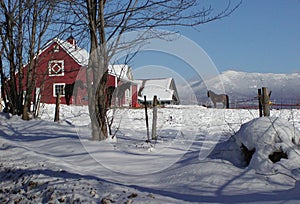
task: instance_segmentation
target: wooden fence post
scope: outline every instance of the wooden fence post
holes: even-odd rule
[[[157,96],[155,95],[153,99],[153,115],[152,130],[152,139],[157,140],[157,136],[156,132],[157,128],[156,129],[157,125]]]
[[[0,96],[0,112],[2,112],[2,98]]]
[[[262,94],[261,89],[258,89],[258,97],[259,111],[259,117],[262,117],[263,116],[262,111],[263,113],[262,108]]]
[[[54,122],[60,121],[59,120],[59,116],[60,106],[59,108],[60,104],[60,95],[61,97],[60,92],[58,92],[57,95],[56,102],[55,113]]]
[[[264,116],[270,116],[270,105],[269,101],[270,103],[269,93],[267,87],[262,87],[262,100],[263,112]]]
[[[147,141],[145,142],[149,142],[150,141],[149,132],[149,125],[148,118],[147,107],[146,94],[144,97],[145,114],[146,123],[147,137]]]

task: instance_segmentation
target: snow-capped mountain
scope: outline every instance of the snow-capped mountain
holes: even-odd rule
[[[271,100],[280,103],[300,103],[300,73],[286,74],[262,73],[252,73],[242,72],[230,70],[224,72],[218,76],[205,81],[200,83],[193,82],[189,83],[198,99],[199,103],[205,103],[208,99],[206,94],[208,89],[220,94],[225,92],[229,97],[232,104],[235,101],[242,101],[255,99],[257,95],[257,91],[259,88],[266,87],[272,92],[271,96]]]

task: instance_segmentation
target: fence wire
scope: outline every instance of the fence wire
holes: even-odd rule
[[[296,99],[272,99],[271,97],[271,101],[270,108],[273,109],[300,109],[300,100]],[[259,105],[259,101],[258,101],[257,97],[253,97],[255,98],[247,99],[234,99],[230,101],[230,108],[243,109],[258,109]]]

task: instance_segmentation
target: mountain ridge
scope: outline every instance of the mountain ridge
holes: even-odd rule
[[[259,88],[266,87],[272,92],[271,96],[271,100],[276,101],[282,103],[300,103],[300,73],[285,74],[269,73],[249,72],[245,72],[233,70],[226,70],[219,75],[210,79],[200,83],[190,82],[190,86],[192,89],[198,100],[198,103],[203,104],[207,103],[208,99],[206,94],[208,89],[220,94],[225,92],[229,96],[231,104],[237,101],[243,101],[255,99],[257,96],[257,91]]]

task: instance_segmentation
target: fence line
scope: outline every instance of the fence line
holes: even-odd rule
[[[274,109],[300,109],[300,100],[294,99],[280,99],[282,100],[271,99],[271,103],[270,107]],[[257,98],[254,98],[250,99],[235,99],[230,101],[230,108],[235,109],[233,108],[240,109],[257,109],[259,108],[258,104],[258,100]]]

